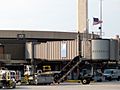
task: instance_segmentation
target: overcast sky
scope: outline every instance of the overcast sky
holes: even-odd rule
[[[23,30],[47,30],[56,31],[54,30],[61,31],[68,31],[66,32],[76,31],[76,0],[0,0],[0,30],[8,30],[14,29]],[[104,37],[112,37],[116,35],[117,33],[119,36],[120,32],[119,22],[120,18],[120,0],[103,0],[103,27]],[[94,31],[95,32],[99,32],[98,27],[99,27],[98,25],[94,26],[92,24],[92,18],[95,17],[99,17],[99,1],[101,0],[88,0],[89,2],[89,13],[88,17],[89,21],[89,30],[90,32]]]
[[[119,22],[120,18],[120,0],[102,0],[103,5],[102,10],[103,8],[103,16],[102,14],[103,18],[103,36],[106,37],[114,37],[116,35],[120,35],[120,26]],[[91,31],[98,32],[100,31],[98,29],[99,25],[95,26],[92,25],[92,18],[95,17],[99,17],[99,6],[100,0],[89,0],[89,8],[88,6],[89,10],[89,16],[88,14],[89,18],[90,22],[89,21],[90,33]]]

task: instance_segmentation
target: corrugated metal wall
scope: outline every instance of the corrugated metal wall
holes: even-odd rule
[[[28,59],[32,58],[32,42],[27,42],[26,44],[26,48],[25,52],[26,56],[26,59]]]
[[[34,45],[34,58],[39,59],[55,60],[60,60],[62,59],[67,60],[72,59],[76,56],[78,55],[78,43],[77,39],[75,40],[73,40],[69,41],[71,40],[67,41],[50,41],[46,43],[39,43]],[[32,54],[31,55],[32,51],[31,53],[31,47],[32,43],[28,42],[30,43],[26,43],[26,50],[27,48],[26,53],[27,59],[30,59]],[[61,45],[62,43],[66,43],[66,57],[62,57],[61,54],[61,47],[62,49]]]
[[[89,60],[119,60],[119,43],[118,45],[119,41],[115,39],[93,39],[86,41],[82,41],[82,46],[81,44],[82,48],[82,54],[83,58],[85,58]]]
[[[83,43],[81,45],[81,49],[82,49],[81,53],[83,57],[83,58],[90,59],[91,59],[91,41],[89,39],[88,41],[84,41],[80,42]]]

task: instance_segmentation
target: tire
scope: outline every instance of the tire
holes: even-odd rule
[[[14,83],[12,88],[16,88],[16,84]]]
[[[3,85],[0,81],[0,89],[1,89]]]
[[[81,80],[83,81],[81,81],[83,85],[89,84],[90,82],[90,80],[85,78],[83,79]]]
[[[119,81],[119,78],[115,79],[118,81]]]
[[[2,87],[3,86],[0,86],[0,90]]]
[[[34,82],[30,80],[29,82],[28,80],[29,85],[32,85],[33,83]]]
[[[107,79],[110,81],[112,81],[112,78],[110,77]]]
[[[97,82],[102,82],[102,79],[98,79],[100,80],[97,80]]]
[[[120,80],[120,76],[119,75],[117,80],[119,81]]]
[[[16,88],[16,82],[12,81],[10,81],[9,84],[9,88]]]
[[[38,81],[39,80],[35,79],[34,84],[37,85],[38,85]]]

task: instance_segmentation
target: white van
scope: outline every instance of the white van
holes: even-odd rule
[[[104,74],[103,74],[105,78],[105,80],[109,80],[109,81],[113,80],[117,79],[115,80],[120,80],[120,70],[118,69],[105,69],[104,72]]]

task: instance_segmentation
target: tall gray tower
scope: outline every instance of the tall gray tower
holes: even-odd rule
[[[81,33],[88,33],[88,0],[77,0],[77,31]]]

